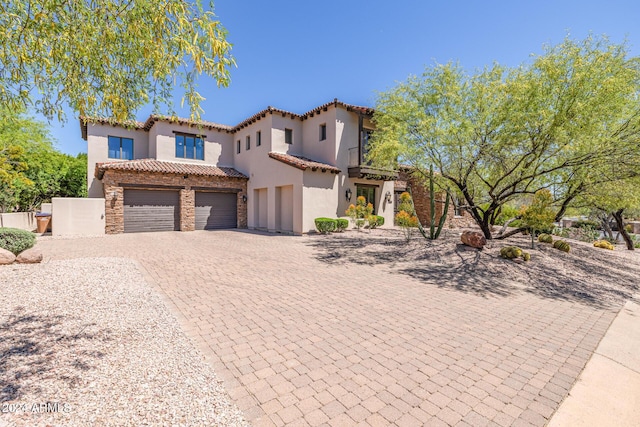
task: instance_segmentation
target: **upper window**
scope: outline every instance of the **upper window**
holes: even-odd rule
[[[326,133],[327,129],[326,124],[321,124],[319,127],[319,140],[322,141],[326,140]]]
[[[251,143],[250,136],[246,136],[246,150],[250,150],[251,146]]]
[[[175,134],[175,157],[189,159],[204,160],[204,139],[200,136],[185,134]]]
[[[292,129],[285,128],[285,143],[288,144],[292,144],[293,142],[293,137],[292,133],[293,133]]]
[[[237,142],[237,154],[240,154],[241,150],[241,143],[239,139]]]
[[[108,157],[114,159],[133,160],[133,139],[121,137],[109,136],[108,139]]]
[[[256,146],[260,146],[261,144],[261,131],[257,131],[256,134]]]

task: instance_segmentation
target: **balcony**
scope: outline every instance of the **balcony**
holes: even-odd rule
[[[351,178],[362,178],[386,181],[398,179],[398,171],[381,169],[372,167],[370,162],[367,162],[364,158],[364,154],[360,152],[360,147],[353,147],[348,150],[348,176]]]

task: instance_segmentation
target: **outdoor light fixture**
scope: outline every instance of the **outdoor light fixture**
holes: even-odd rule
[[[245,193],[242,197],[242,200],[245,204],[247,201],[247,196]]]
[[[385,198],[387,203],[391,203],[392,201],[392,196],[390,191],[387,191],[385,195]]]
[[[110,197],[111,195],[112,200],[116,200],[117,198],[117,191],[113,191],[110,193]]]
[[[349,187],[346,191],[345,195],[347,202],[349,202],[351,201],[352,193],[351,189]]]

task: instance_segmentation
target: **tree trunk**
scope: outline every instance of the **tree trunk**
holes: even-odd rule
[[[622,236],[627,246],[627,250],[634,250],[634,245],[632,240],[625,228],[623,217],[623,209],[621,209],[612,213],[612,214],[616,222],[619,232]]]
[[[500,235],[496,237],[496,240],[502,240],[521,232],[525,231],[529,228],[527,227],[522,227],[515,229],[508,232],[503,235]]]
[[[607,215],[603,214],[600,218],[603,229],[605,234],[609,239],[613,240],[613,232],[610,226],[610,215],[606,214]]]

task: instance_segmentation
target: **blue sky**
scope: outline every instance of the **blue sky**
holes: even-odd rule
[[[228,88],[218,89],[212,79],[200,78],[200,89],[205,98],[203,119],[230,125],[234,125],[269,105],[301,114],[336,97],[347,103],[374,106],[376,92],[387,90],[412,74],[420,74],[426,66],[455,60],[470,71],[495,62],[515,67],[527,61],[531,54],[540,54],[544,44],[558,44],[567,34],[576,39],[583,39],[591,32],[596,35],[606,34],[612,42],[620,43],[627,38],[632,55],[640,55],[640,4],[637,0],[579,1],[503,1],[335,0],[306,1],[282,0],[263,1],[219,0],[215,2],[215,13],[228,31],[238,67],[231,70],[232,82]],[[66,124],[51,122],[51,132],[60,150],[70,154],[86,152],[86,142],[81,139],[78,121],[69,111]],[[137,119],[144,120],[152,111],[147,108],[138,112]],[[189,114],[187,108],[177,111],[182,117]],[[180,106],[180,93],[176,92],[175,106]]]

